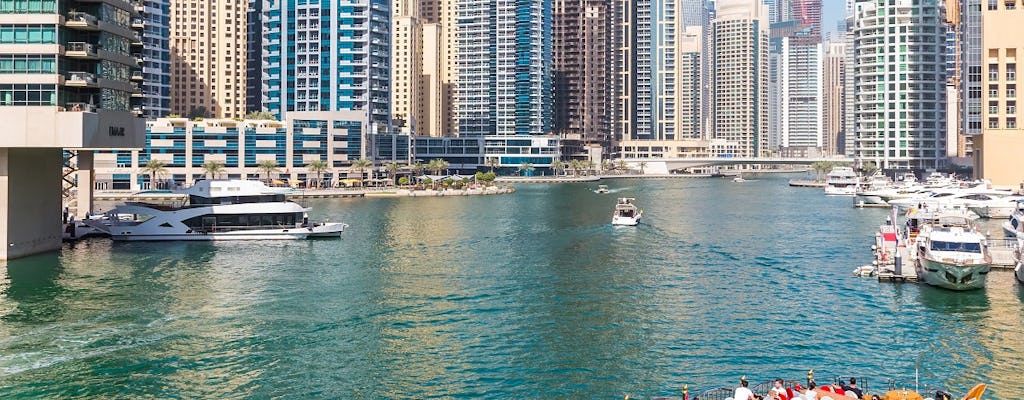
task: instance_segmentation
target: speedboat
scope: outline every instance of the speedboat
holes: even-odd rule
[[[840,166],[832,169],[826,176],[826,184],[824,190],[825,194],[829,195],[854,196],[856,194],[859,181],[857,175],[851,167],[844,167]]]
[[[613,225],[634,226],[638,224],[643,212],[634,204],[635,200],[634,198],[619,198],[613,212],[612,223]]]
[[[594,190],[594,193],[603,194],[609,193],[610,191],[607,185],[598,185],[598,188]]]
[[[1013,195],[989,200],[979,201],[971,201],[966,203],[968,207],[980,217],[994,219],[1008,219],[1016,209],[1018,201],[1024,200],[1024,196]]]
[[[741,183],[747,181],[741,176],[743,175],[737,175],[737,176],[733,178],[733,182]]]
[[[915,260],[918,275],[921,280],[931,285],[953,290],[968,290],[983,288],[991,266],[991,260],[986,237],[967,219],[962,216],[938,214],[928,220],[920,228],[911,257]]]
[[[112,219],[109,229],[112,239],[124,241],[213,240],[303,239],[317,237],[339,237],[348,224],[333,222],[310,222],[305,208],[294,202],[285,200],[286,189],[271,188],[259,181],[239,180],[203,180],[188,188],[175,191],[187,196],[182,204],[156,204],[141,202],[128,202],[115,208],[111,213],[134,215],[131,219]]]
[[[1011,215],[1009,219],[1001,224],[1001,226],[1008,237],[1024,237],[1024,200],[1022,200],[1017,202],[1016,208]]]

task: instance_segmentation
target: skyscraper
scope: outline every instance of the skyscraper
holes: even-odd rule
[[[946,138],[945,41],[945,30],[939,9],[934,2],[897,1],[882,6],[873,1],[859,0],[855,3],[856,13],[854,33],[855,65],[855,142],[854,155],[861,162],[872,162],[881,169],[938,169],[945,161]]]
[[[247,37],[246,52],[246,83],[245,87],[246,97],[246,113],[263,111],[262,51],[262,20],[263,0],[248,0],[248,8],[246,14]]]
[[[810,26],[793,35],[782,38],[782,47],[779,76],[780,88],[777,100],[780,104],[781,138],[780,146],[784,150],[791,148],[800,148],[801,154],[812,154],[811,149],[820,149],[823,144],[823,106],[823,88],[822,83],[823,61],[820,37],[816,44],[813,38],[806,38],[815,32]]]
[[[485,149],[486,157],[497,157],[503,167],[519,166],[523,162],[545,167],[557,156],[557,138],[547,136],[552,127],[551,57],[551,0],[534,1],[526,0],[458,0],[457,13],[458,78],[455,99],[455,114],[459,137],[491,137]]]
[[[982,0],[960,0],[959,14],[960,30],[960,63],[959,78],[960,98],[962,103],[960,119],[961,128],[960,132],[963,138],[962,156],[968,157],[972,156],[973,137],[982,133],[982,49]]]
[[[263,9],[263,79],[265,86],[263,96],[264,108],[286,120],[288,112],[317,111],[351,111],[360,115],[358,119],[374,132],[386,132],[391,123],[390,100],[390,20],[389,3],[384,0],[362,0],[355,3],[332,0],[318,3],[299,4],[274,0],[266,0]]]
[[[823,154],[828,155],[837,155],[842,154],[845,146],[843,139],[845,135],[844,131],[845,109],[845,71],[846,45],[844,41],[835,42],[829,40],[825,57],[823,79],[823,112],[824,117],[823,124]]]
[[[147,118],[156,118],[165,116],[170,113],[170,46],[169,39],[170,35],[169,24],[170,0],[133,0],[135,10],[140,13],[141,22],[144,27],[142,33],[143,46],[141,53],[143,79],[141,85],[142,101],[141,99],[142,117]]]
[[[768,62],[769,28],[767,10],[758,0],[723,0],[717,3],[716,17],[711,24],[714,51],[712,81],[713,138],[728,142],[725,152],[736,157],[752,157],[766,154],[768,150],[769,121],[768,94],[769,67]]]
[[[988,2],[982,13],[983,31],[981,47],[984,64],[981,84],[984,89],[982,97],[984,129],[982,134],[975,137],[975,176],[991,180],[994,185],[1017,188],[1024,183],[1024,170],[1017,167],[1024,144],[1024,130],[1021,125],[1024,115],[1017,106],[1016,90],[1019,84],[1016,76],[1017,54],[1024,54],[1024,46],[1019,38],[1024,34],[1024,4],[1018,1],[1008,1]]]
[[[611,131],[610,110],[612,106],[611,81],[614,77],[610,36],[612,32],[610,2],[606,0],[554,0],[553,20],[553,54],[554,106],[553,123],[555,132],[568,138],[578,139],[586,144],[599,144],[606,148],[610,145]]]
[[[247,82],[246,60],[248,0],[224,0],[211,2],[207,0],[177,0],[170,3],[171,93],[171,112],[186,116],[228,118],[242,117],[246,111],[246,94],[244,89]]]

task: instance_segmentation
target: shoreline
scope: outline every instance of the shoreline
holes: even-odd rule
[[[450,189],[435,190],[431,189],[419,190],[414,190],[407,188],[398,188],[394,187],[375,189],[297,189],[293,192],[286,194],[286,198],[290,200],[297,200],[315,198],[339,198],[426,197],[461,196],[482,195],[510,194],[515,192],[515,187],[508,185],[497,185],[479,188],[461,189]],[[137,192],[121,191],[96,191],[93,198],[94,201],[180,201],[187,197],[183,194],[137,194]]]

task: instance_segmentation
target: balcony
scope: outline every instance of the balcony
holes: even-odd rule
[[[66,86],[81,87],[85,87],[92,86],[96,84],[96,78],[95,74],[81,71],[75,71],[73,72],[68,72],[65,83]]]
[[[137,64],[137,65],[142,66],[144,63],[144,58],[142,54],[140,53],[134,53],[132,56],[134,57]]]
[[[142,90],[141,85],[137,83],[133,83],[132,86],[132,91],[131,96],[134,97],[138,97],[140,98],[145,96],[145,94]]]
[[[131,20],[131,24],[132,28],[141,29],[145,28],[145,21],[141,18],[134,18]]]
[[[67,57],[84,59],[96,59],[97,57],[95,48],[93,44],[85,42],[68,42],[66,47],[65,54]]]
[[[96,112],[96,108],[93,104],[81,102],[68,102],[65,106],[65,111],[76,112]]]
[[[143,109],[142,106],[134,106],[133,108],[132,106],[131,112],[137,116],[142,114],[143,113]]]
[[[140,71],[133,71],[130,79],[134,81],[142,81],[144,78],[143,73]]]
[[[143,44],[141,36],[138,32],[132,32],[131,39],[131,44],[135,46],[142,46]]]
[[[98,30],[98,18],[85,12],[72,11],[67,14],[65,26],[69,28],[84,30]]]

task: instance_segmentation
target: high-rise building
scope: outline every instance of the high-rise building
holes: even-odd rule
[[[451,1],[438,1],[396,0],[392,2],[391,64],[392,68],[391,103],[394,127],[402,132],[424,136],[442,136],[452,134],[450,126],[450,90],[444,83],[447,65],[444,57],[448,51],[445,32],[449,28],[442,21],[443,11],[450,7]]]
[[[0,171],[4,172],[0,185],[0,257],[4,260],[60,249],[63,228],[54,217],[62,207],[62,181],[63,149],[111,149],[141,147],[144,141],[141,99],[142,74],[138,60],[143,44],[140,32],[144,22],[131,3],[124,1],[3,1],[0,5],[0,120],[5,125],[0,140]],[[93,182],[93,154],[91,150],[78,150],[78,180],[77,215],[82,216],[91,211]]]
[[[844,64],[845,81],[844,92],[844,129],[844,151],[843,155],[850,157],[854,156],[855,123],[854,114],[855,97],[854,95],[855,47],[854,32],[856,17],[854,10],[854,4],[855,0],[846,0],[846,16],[843,22],[844,28],[840,31],[846,46],[846,52]]]
[[[455,118],[458,125],[458,135],[464,137],[489,137],[485,152],[488,158],[498,158],[502,168],[510,168],[526,163],[539,167],[547,167],[558,155],[558,138],[550,135],[552,126],[551,54],[551,0],[527,1],[458,0],[457,27],[458,75],[455,98]]]
[[[156,118],[168,115],[171,111],[170,104],[170,46],[169,39],[170,35],[169,24],[170,0],[133,0],[135,10],[140,13],[143,27],[142,35],[143,45],[141,53],[143,80],[141,84],[142,92],[142,118]]]
[[[789,19],[797,21],[800,25],[809,30],[806,34],[799,36],[799,41],[806,43],[822,43],[821,21],[822,13],[822,0],[788,0],[790,7]]]
[[[939,9],[934,2],[923,2],[900,0],[880,5],[876,1],[858,0],[855,4],[854,50],[855,54],[855,123],[854,156],[861,162],[872,162],[881,169],[937,169],[946,162],[946,143],[945,30]]]
[[[555,0],[553,15],[553,74],[554,86],[553,129],[556,134],[571,140],[577,140],[585,144],[596,144],[606,148],[610,147],[611,132],[610,109],[613,103],[610,83],[614,76],[612,65],[611,28],[611,3],[606,0]]]
[[[823,154],[828,155],[838,155],[843,154],[845,147],[844,139],[845,115],[845,76],[846,45],[845,41],[829,41],[824,62],[823,85],[823,126]]]
[[[238,118],[243,116],[247,110],[245,85],[247,84],[246,54],[248,34],[247,17],[249,6],[248,0],[224,0],[220,1],[196,0],[177,0],[170,3],[171,92],[171,112],[179,115],[197,117]]]
[[[962,141],[958,156],[969,157],[973,156],[973,137],[982,133],[982,40],[982,0],[960,0],[961,4],[958,10],[960,27],[960,80],[959,84],[961,101],[960,118]]]
[[[767,154],[769,141],[769,110],[768,99],[769,65],[768,61],[769,29],[767,10],[758,0],[722,0],[717,3],[716,15],[711,24],[713,46],[712,99],[713,120],[712,139],[719,139],[728,143],[719,151],[737,157],[753,157]]]
[[[982,96],[984,129],[982,134],[974,138],[975,175],[980,178],[991,180],[994,185],[1017,188],[1024,184],[1024,170],[1016,166],[1024,149],[1024,129],[1021,125],[1024,115],[1017,106],[1016,91],[1018,87],[1017,68],[1018,54],[1024,55],[1024,43],[1019,39],[1024,33],[1024,5],[1020,0],[989,2],[982,12],[983,37],[981,47],[984,64],[982,79],[983,92]]]
[[[262,20],[263,0],[248,0],[248,7],[246,15],[247,32],[246,59],[246,113],[263,111],[263,105],[262,56],[262,31],[263,27]]]
[[[817,43],[805,36],[813,34],[814,30],[808,27],[794,35],[783,38],[779,77],[780,89],[776,101],[780,102],[781,119],[780,145],[782,150],[801,147],[800,154],[814,154],[823,147],[823,63],[822,46],[819,39]]]
[[[335,1],[299,4],[274,0],[266,0],[263,9],[263,106],[280,119],[289,119],[288,113],[310,111],[353,111],[361,114],[365,132],[379,133],[389,131],[391,122],[390,101],[390,4],[385,0],[363,0],[355,3]]]

